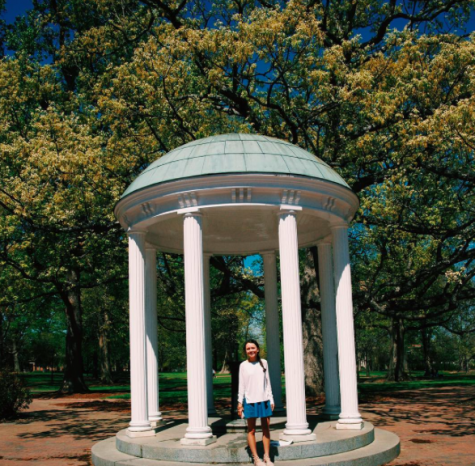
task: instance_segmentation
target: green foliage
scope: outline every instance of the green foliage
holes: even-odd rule
[[[0,372],[0,420],[10,419],[16,417],[20,410],[27,409],[32,400],[29,391],[24,386],[20,378],[15,373],[4,371]]]
[[[233,131],[252,132],[283,138],[308,149],[339,172],[359,196],[361,205],[351,235],[354,297],[362,348],[374,352],[385,335],[401,346],[406,336],[442,326],[466,341],[465,357],[470,359],[472,324],[459,329],[450,325],[462,307],[470,314],[475,291],[474,243],[475,53],[474,36],[462,34],[475,2],[461,0],[326,2],[304,0],[251,2],[189,0],[182,2],[87,0],[47,0],[34,3],[32,10],[9,27],[0,22],[0,42],[14,53],[0,61],[0,282],[6,293],[0,304],[10,315],[48,308],[64,308],[67,333],[65,386],[83,389],[81,335],[86,338],[85,365],[93,370],[100,346],[93,335],[102,335],[120,354],[114,364],[124,366],[127,356],[125,320],[126,238],[113,217],[113,206],[132,179],[159,156],[185,142],[209,135]],[[242,330],[260,320],[262,288],[258,277],[250,277],[234,258],[213,258],[213,325],[223,353],[217,356],[221,361],[239,345]],[[178,257],[163,255],[158,264],[161,358],[168,367],[184,367],[182,263]]]

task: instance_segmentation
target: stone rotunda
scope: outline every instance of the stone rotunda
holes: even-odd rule
[[[114,213],[129,237],[131,421],[127,430],[118,433],[114,447],[102,441],[93,448],[94,465],[141,464],[138,458],[154,459],[160,465],[164,460],[193,463],[246,463],[245,441],[240,450],[231,434],[217,436],[212,432],[218,420],[213,401],[209,268],[210,257],[214,255],[262,255],[264,263],[267,356],[277,412],[284,413],[282,404],[276,254],[280,263],[286,405],[285,428],[274,432],[273,436],[293,443],[288,447],[276,447],[274,461],[319,457],[326,465],[353,459],[340,457],[355,449],[362,458],[373,458],[364,464],[380,465],[398,455],[399,442],[395,435],[375,429],[362,419],[358,409],[357,382],[348,233],[348,225],[358,208],[358,199],[341,177],[325,163],[299,147],[274,138],[247,134],[226,134],[193,141],[170,152],[153,163],[129,186],[116,206]],[[163,421],[159,408],[158,353],[156,295],[156,251],[184,254],[188,399],[188,423],[176,425]],[[314,245],[318,247],[324,359],[325,403],[323,415],[334,422],[309,423],[306,411],[298,249]]]

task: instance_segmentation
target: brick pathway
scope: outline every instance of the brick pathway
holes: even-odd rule
[[[386,396],[373,396],[362,399],[360,404],[363,417],[377,426],[395,432],[402,440],[402,452],[399,458],[392,462],[390,466],[434,466],[451,465],[466,466],[475,465],[475,387],[443,387],[409,391],[402,391]],[[128,424],[130,405],[128,401],[106,400],[98,393],[79,397],[37,398],[17,422],[0,424],[0,466],[90,466],[90,447],[98,441],[110,437]],[[163,412],[166,416],[183,417],[183,406],[175,405],[172,410]]]

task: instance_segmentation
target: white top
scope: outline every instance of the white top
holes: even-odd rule
[[[247,403],[255,403],[263,401],[269,401],[272,405],[274,402],[269,375],[268,364],[266,360],[260,359],[266,369],[265,373],[259,362],[250,362],[247,360],[242,362],[240,366],[239,377],[239,385],[238,402],[242,404],[244,397]]]

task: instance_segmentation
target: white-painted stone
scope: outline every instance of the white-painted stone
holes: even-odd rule
[[[298,443],[315,441],[316,439],[316,435],[317,434],[313,433],[302,435],[298,435],[294,434],[292,435],[288,435],[282,432],[279,436],[280,441],[281,440],[287,441],[291,441],[294,443]]]
[[[212,355],[212,339],[211,316],[211,306],[210,283],[210,260],[211,256],[208,254],[204,254],[203,270],[204,278],[204,303],[205,333],[206,378],[208,415],[216,415],[216,412],[214,404],[213,391],[213,378]]]
[[[336,308],[338,343],[339,375],[340,381],[341,412],[338,421],[337,428],[353,429],[362,429],[362,420],[358,409],[356,360],[351,278],[348,238],[348,225],[344,222],[336,224],[332,225],[331,229],[333,237],[333,254],[336,296]]]
[[[153,432],[148,417],[147,382],[147,377],[145,321],[145,231],[129,230],[128,234],[129,242],[129,302],[130,310],[129,314],[130,348],[131,408],[131,421],[129,425],[129,432],[143,432],[148,431]]]
[[[332,257],[331,240],[329,239],[318,243],[318,262],[320,282],[321,310],[324,369],[325,406],[322,413],[328,418],[337,419],[341,411],[340,404],[340,392],[338,370],[338,350],[336,320],[335,295],[334,279]]]
[[[280,336],[277,289],[277,277],[276,258],[275,251],[269,251],[262,254],[264,266],[265,297],[266,327],[267,359],[269,367],[269,373],[274,399],[275,407],[274,411],[278,412],[283,410],[282,397],[281,374],[280,349]]]
[[[301,313],[298,247],[297,234],[297,222],[295,212],[291,211],[283,211],[279,217],[279,238],[281,281],[283,324],[284,350],[286,394],[287,419],[286,428],[282,434],[288,436],[300,436],[311,435],[306,416],[302,330]]]
[[[126,431],[126,435],[131,438],[154,437],[157,434],[153,428],[146,430],[142,431],[138,431],[130,430],[133,428],[129,427]]]
[[[214,436],[212,436],[208,438],[184,438],[180,439],[180,444],[186,446],[206,446],[210,444],[214,443],[217,441],[217,437],[213,435]]]
[[[355,423],[347,424],[339,422],[335,425],[336,430],[360,430],[364,428],[364,422]]]
[[[156,252],[155,248],[146,244],[145,265],[145,295],[146,329],[147,376],[148,398],[148,406],[149,420],[152,426],[156,426],[158,421],[162,419],[159,409],[159,385],[158,362],[158,346],[157,323],[157,289]]]
[[[200,206],[182,207],[194,211],[205,212],[208,230],[204,241],[204,249],[207,253],[218,254],[240,254],[245,255],[256,254],[268,250],[278,250],[275,213],[282,208],[299,210],[299,247],[313,246],[321,238],[331,234],[329,224],[343,218],[350,219],[358,207],[358,199],[348,188],[332,183],[296,176],[276,176],[272,174],[228,174],[224,176],[207,176],[183,179],[168,183],[159,183],[131,194],[121,199],[115,209],[116,216],[124,227],[135,227],[147,230],[147,240],[160,251],[183,254],[183,238],[182,215],[187,212],[180,206],[180,200],[190,192],[195,192]],[[286,205],[282,205],[282,194],[286,189],[288,193],[295,192],[293,204],[289,205],[290,193]],[[243,201],[238,201],[241,188],[248,191],[252,189],[251,201],[246,194]],[[233,188],[236,192],[236,201],[230,199]],[[147,203],[150,207],[145,213],[142,206]],[[328,198],[334,198],[336,202],[328,203]],[[298,206],[294,205],[298,197]]]
[[[188,439],[208,439],[212,437],[211,429],[207,424],[206,368],[205,355],[204,294],[202,230],[201,214],[197,212],[191,212],[184,215],[184,239],[185,285],[186,328],[187,364],[188,396],[188,409],[189,421],[185,436]]]

